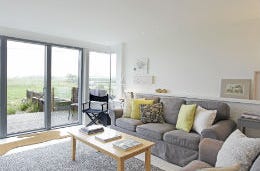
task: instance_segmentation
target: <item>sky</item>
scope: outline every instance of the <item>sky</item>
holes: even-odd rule
[[[37,76],[44,76],[44,66],[45,46],[8,40],[7,47],[7,72],[8,78],[20,77]],[[56,47],[52,47],[52,76],[59,77],[63,77],[69,74],[76,75],[78,74],[78,64],[79,50],[64,48]],[[90,52],[90,67],[89,69],[91,77],[105,77],[109,78],[109,65],[110,61],[109,54],[104,53]],[[112,77],[115,77],[116,73],[116,55],[112,54],[111,58],[111,62],[112,66],[111,69]]]
[[[8,41],[7,46],[7,72],[8,78],[18,77],[37,76],[44,76],[44,66],[45,46],[41,45],[32,44],[13,41]],[[65,76],[69,74],[78,75],[78,64],[79,50],[70,49],[57,47],[52,47],[52,76],[60,77]]]
[[[110,54],[104,53],[90,52],[89,55],[89,73],[90,77],[102,77],[109,78],[110,68],[109,64],[110,62]],[[112,54],[111,57],[111,75],[114,79],[116,76],[116,54]]]

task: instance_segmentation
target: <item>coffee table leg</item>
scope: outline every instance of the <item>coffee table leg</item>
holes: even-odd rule
[[[149,147],[145,152],[145,171],[150,171],[151,169],[151,150]]]
[[[124,171],[124,161],[125,160],[121,159],[117,161],[117,171]]]
[[[72,160],[75,161],[76,149],[76,141],[75,137],[72,137]]]

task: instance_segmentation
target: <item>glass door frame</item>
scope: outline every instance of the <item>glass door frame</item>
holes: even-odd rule
[[[30,40],[0,35],[0,92],[0,138],[3,138],[13,136],[20,134],[38,131],[43,130],[49,130],[55,128],[75,125],[82,124],[82,87],[83,83],[82,79],[83,75],[83,48],[76,47],[64,45],[50,43]],[[35,44],[44,45],[45,47],[44,71],[44,98],[45,102],[44,111],[44,123],[45,127],[42,129],[26,131],[13,134],[7,134],[7,40],[17,41],[27,43],[31,43]],[[72,49],[77,49],[80,53],[78,60],[78,84],[79,88],[78,97],[78,122],[75,123],[62,125],[54,127],[51,127],[51,62],[52,54],[51,50],[52,46],[61,47]]]
[[[0,78],[0,138],[3,138],[7,136],[7,38],[4,36],[0,36],[0,73],[1,71]]]

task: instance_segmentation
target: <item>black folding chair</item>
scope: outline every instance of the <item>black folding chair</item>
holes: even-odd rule
[[[97,96],[90,94],[89,98],[89,102],[87,103],[83,103],[83,113],[85,113],[90,119],[91,121],[86,125],[88,126],[99,123],[103,124],[105,126],[109,125],[108,124],[108,123],[104,118],[104,116],[109,117],[108,114],[108,99],[109,101],[108,95],[100,97],[101,96]],[[89,107],[87,108],[86,109],[86,104]]]

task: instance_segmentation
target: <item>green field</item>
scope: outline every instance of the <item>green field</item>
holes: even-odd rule
[[[43,93],[43,87],[44,83],[43,78],[35,77],[25,77],[21,78],[16,78],[8,79],[7,82],[7,112],[8,114],[12,114],[24,112],[25,111],[21,111],[21,108],[24,108],[25,103],[26,99],[26,90],[35,91],[33,92]],[[76,76],[74,76],[70,75],[66,77],[62,77],[52,78],[52,83],[51,87],[54,88],[54,96],[59,98],[61,99],[65,99],[70,100],[71,98],[71,91],[72,87],[77,87],[78,85]],[[109,93],[109,79],[105,78],[90,78],[90,82],[94,82],[95,84],[94,85],[90,85],[90,88],[99,88],[107,90]],[[116,87],[112,86],[112,95],[113,93],[115,88]],[[115,85],[115,81],[113,80],[111,85]],[[25,104],[28,105],[33,105],[31,104]],[[31,106],[34,107],[36,106]],[[33,109],[32,112],[34,111]]]
[[[13,114],[18,112],[19,114],[21,104],[23,104],[26,99],[26,90],[35,91],[33,92],[43,93],[43,78],[33,77],[27,77],[23,78],[16,78],[8,79],[7,82],[7,106],[8,114]],[[70,99],[71,97],[71,88],[73,87],[77,87],[77,80],[75,79],[71,79],[66,77],[64,78],[53,78],[52,81],[52,88],[54,88],[54,96],[57,97],[64,99]]]

